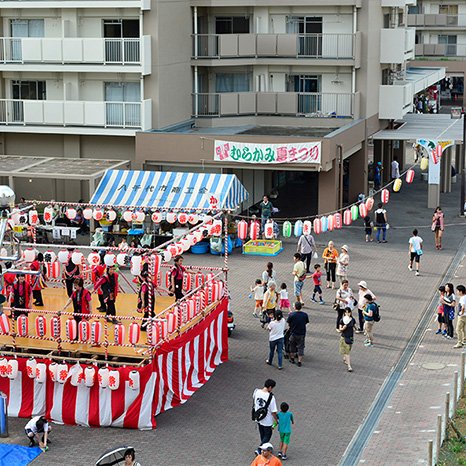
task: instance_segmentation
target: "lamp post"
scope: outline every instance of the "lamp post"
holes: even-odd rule
[[[463,116],[463,141],[460,154],[459,161],[459,167],[456,168],[459,173],[460,177],[460,216],[464,216],[465,208],[465,197],[466,175],[465,170],[466,148],[466,115],[461,107],[451,107],[451,119],[461,119],[461,116]]]

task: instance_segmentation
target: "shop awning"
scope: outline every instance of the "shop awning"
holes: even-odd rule
[[[207,209],[216,204],[217,209],[223,209],[234,210],[244,201],[248,198],[248,193],[235,175],[227,174],[199,173],[139,171],[123,170],[107,170],[89,203],[96,205],[111,205],[121,207],[147,207],[163,209]]]

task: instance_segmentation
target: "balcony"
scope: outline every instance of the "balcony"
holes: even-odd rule
[[[466,27],[466,14],[451,15],[443,14],[408,14],[408,25],[420,29],[442,29],[442,30],[451,28],[454,29]]]
[[[466,44],[416,44],[415,49],[415,53],[416,57],[438,57],[444,59],[459,57],[461,58],[466,57]]]
[[[29,9],[36,8],[58,8],[62,9],[73,8],[108,8],[112,9],[119,8],[135,8],[143,10],[150,10],[151,8],[150,0],[69,0],[0,0],[1,8]]]
[[[381,0],[381,6],[384,7],[394,7],[403,8],[409,5],[416,5],[416,0]]]
[[[357,45],[360,41],[360,33],[356,34],[219,34],[199,34],[193,36],[193,59],[227,59],[250,58],[282,58],[336,60],[355,60],[359,54]]]
[[[396,28],[394,29],[381,29],[380,56],[380,62],[390,64],[402,64],[408,60],[414,59],[415,53],[415,29],[411,28]]]
[[[0,123],[3,133],[11,127],[10,131],[19,131],[18,127],[39,127],[43,133],[45,127],[88,128],[95,128],[141,130],[151,129],[151,99],[140,102],[111,102],[77,101],[28,100],[0,99]],[[83,131],[73,131],[78,134]]]
[[[89,71],[97,71],[130,72],[132,67],[138,72],[149,75],[151,67],[151,59],[150,36],[144,36],[140,38],[26,38],[0,38],[0,70],[11,70],[15,69],[25,71],[31,70],[64,71]]]
[[[213,117],[259,115],[287,115],[322,118],[352,118],[355,113],[355,96],[350,93],[307,93],[285,92],[241,92],[237,93],[201,93],[193,95],[193,117]]]

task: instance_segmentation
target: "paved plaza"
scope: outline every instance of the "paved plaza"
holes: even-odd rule
[[[384,381],[401,354],[465,235],[464,221],[458,217],[458,185],[453,193],[441,195],[447,223],[443,251],[436,251],[430,225],[432,211],[426,208],[427,184],[420,181],[419,176],[413,185],[404,184],[400,194],[393,194],[387,207],[390,226],[387,244],[365,243],[361,221],[340,231],[325,234],[316,238],[320,255],[327,240],[333,239],[337,246],[348,244],[351,263],[349,269],[350,286],[356,291],[358,281],[365,280],[376,295],[381,308],[381,322],[375,326],[375,347],[363,347],[363,335],[356,335],[352,355],[353,373],[348,373],[338,353],[338,335],[334,330],[335,312],[332,308],[335,291],[324,289],[325,306],[319,306],[310,301],[311,281],[305,283],[305,309],[310,315],[305,359],[302,368],[286,363],[283,372],[264,364],[269,350],[267,333],[252,316],[253,302],[249,297],[249,287],[264,269],[268,258],[243,256],[236,250],[230,257],[229,284],[237,328],[230,341],[230,361],[219,367],[206,385],[194,394],[186,404],[157,417],[158,429],[144,432],[107,428],[95,429],[67,426],[54,426],[51,449],[34,461],[33,465],[76,465],[93,464],[101,452],[115,445],[130,445],[136,447],[137,459],[143,466],[152,465],[249,465],[259,441],[258,430],[250,419],[252,391],[270,377],[278,381],[274,392],[279,402],[287,400],[296,420],[289,450],[289,463],[297,465],[336,465],[368,412],[370,406]],[[424,254],[421,265],[421,276],[417,277],[407,269],[408,239],[414,226],[418,228],[424,240]],[[290,239],[281,254],[273,259],[280,283],[284,280],[292,290],[291,264],[296,242]],[[434,342],[428,348],[433,354],[438,350],[445,364],[459,362],[459,354],[451,342]],[[23,432],[25,420],[10,419],[10,442],[26,444]],[[212,256],[196,256],[188,254],[184,263],[219,265],[224,259]],[[381,452],[379,445],[370,443],[363,457],[367,464],[383,464],[371,461],[371,456]],[[414,464],[395,461],[386,456],[384,464]],[[274,433],[272,443],[278,447],[278,434]],[[408,423],[411,418],[400,416],[400,422]],[[401,392],[396,394],[398,400],[408,396]],[[444,397],[441,393],[437,404],[441,405]],[[397,430],[395,424],[391,431],[394,437]]]

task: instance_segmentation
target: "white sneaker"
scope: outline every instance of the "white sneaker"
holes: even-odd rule
[[[417,276],[421,275],[420,274],[419,271],[416,271],[415,274]]]
[[[411,271],[413,270],[411,265],[408,265],[408,270]]]

